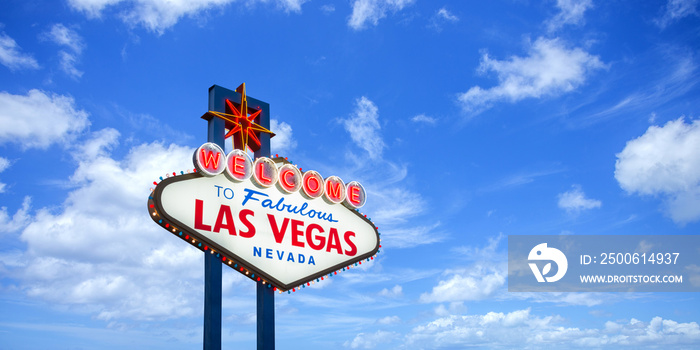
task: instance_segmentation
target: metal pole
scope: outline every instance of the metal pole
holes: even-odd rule
[[[209,254],[206,250],[204,254],[205,266],[204,322],[203,347],[204,350],[221,350],[222,309],[222,265],[220,259],[216,258],[214,254]],[[211,118],[208,122],[208,142],[215,143],[224,149],[225,124],[224,120],[217,118]],[[210,90],[209,106],[209,110],[214,110],[212,104],[212,90]]]
[[[267,285],[257,282],[257,350],[275,350],[274,307],[274,292],[272,288],[268,288]]]
[[[257,305],[257,350],[275,350],[274,291],[269,284],[263,284],[257,281],[257,289],[256,293]],[[268,129],[270,128],[270,113],[269,104],[260,102],[253,99],[249,99],[249,106],[253,106],[261,109],[260,119],[258,124]],[[261,144],[261,148],[255,152],[255,157],[268,157],[271,155],[270,142],[270,135],[266,133],[261,133],[260,138]],[[253,101],[258,102],[253,105]]]
[[[205,254],[205,315],[204,350],[221,350],[221,262],[211,254]],[[257,350],[275,350],[274,290],[268,284],[264,284],[257,282],[256,298],[257,302]],[[225,112],[225,99],[240,101],[240,93],[215,85],[209,88],[209,110]],[[211,118],[209,122],[209,141],[216,143],[224,149],[224,132],[225,126],[224,121],[219,118]],[[268,129],[270,128],[270,113],[269,104],[247,96],[248,106],[262,110],[260,114],[258,124]],[[261,148],[255,152],[255,157],[270,157],[270,134],[260,133]],[[212,270],[218,269],[218,278],[215,271],[210,276],[208,270],[210,265],[217,265]],[[213,292],[210,300],[207,290],[218,290],[218,295]],[[210,284],[209,279],[217,279],[215,283]],[[208,343],[216,343],[210,347],[208,347]],[[208,334],[210,335],[212,340],[208,340]],[[211,124],[214,120],[218,124]],[[207,311],[208,308],[213,310]]]

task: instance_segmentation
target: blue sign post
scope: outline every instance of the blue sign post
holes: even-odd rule
[[[204,339],[203,346],[204,350],[221,350],[222,306],[222,262],[215,254],[205,254],[205,293],[204,316]],[[274,317],[274,289],[257,281],[257,350],[274,350],[275,346]],[[243,101],[242,97],[247,99],[247,104],[261,112],[256,119],[257,124],[269,130],[270,122],[269,104],[250,97],[245,97],[245,92],[241,93],[214,85],[209,88],[209,111],[226,113],[226,100],[233,101]],[[226,130],[226,122],[220,118],[208,118],[208,141],[216,144],[225,149],[224,145]],[[270,157],[270,134],[259,133],[260,148],[254,152],[256,157]],[[247,114],[245,109],[240,113]]]

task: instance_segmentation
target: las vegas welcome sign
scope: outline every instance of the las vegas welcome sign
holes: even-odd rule
[[[220,257],[223,263],[253,279],[281,291],[293,290],[310,282],[324,278],[373,258],[380,246],[379,234],[375,225],[357,210],[366,202],[366,192],[360,183],[353,181],[346,184],[337,176],[322,177],[318,172],[311,170],[304,171],[280,157],[274,158],[260,157],[253,161],[245,151],[235,149],[226,155],[221,147],[213,143],[205,143],[196,150],[193,156],[196,172],[164,178],[156,187],[147,201],[152,219],[175,235],[204,251]]]

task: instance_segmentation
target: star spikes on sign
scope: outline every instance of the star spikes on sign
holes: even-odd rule
[[[255,123],[255,120],[263,110],[257,110],[248,116],[248,108],[247,99],[245,91],[245,83],[242,83],[235,91],[241,94],[240,110],[236,108],[230,100],[226,99],[226,113],[213,111],[209,111],[202,116],[202,118],[209,116],[217,117],[223,119],[226,123],[226,128],[230,131],[224,136],[227,138],[232,136],[233,146],[236,149],[246,150],[246,146],[253,151],[257,151],[260,147],[261,143],[257,135],[260,132],[271,134],[271,137],[276,135],[261,125]]]

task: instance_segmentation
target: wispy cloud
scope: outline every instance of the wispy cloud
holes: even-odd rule
[[[0,174],[10,166],[10,162],[8,159],[1,157],[0,158]],[[1,182],[0,183],[0,193],[6,192],[5,191],[6,184]]]
[[[384,325],[396,324],[401,323],[401,318],[397,316],[387,316],[377,320],[378,325],[379,324]]]
[[[614,118],[627,118],[648,113],[669,103],[687,95],[699,82],[696,55],[682,48],[665,46],[654,49],[652,56],[665,62],[663,66],[652,72],[640,86],[626,93],[609,103],[600,102],[604,96],[612,92],[604,88],[597,93],[586,98],[578,105],[568,109],[566,114],[577,116],[571,120],[573,127],[585,127]],[[616,77],[612,74],[613,81],[605,84],[613,85],[617,81],[630,79],[632,75],[639,74],[638,70]],[[639,60],[647,60],[648,59],[640,55]]]
[[[443,19],[447,21],[454,22],[459,21],[459,18],[455,15],[453,14],[444,7],[437,11],[436,16]]]
[[[76,68],[76,65],[79,61],[85,46],[83,39],[76,31],[59,23],[52,26],[50,30],[42,35],[43,38],[52,42],[64,48],[58,52],[61,70],[63,70],[66,74],[75,79],[82,77],[83,72]]]
[[[56,44],[67,47],[71,51],[77,54],[81,54],[83,50],[85,45],[82,38],[75,30],[71,29],[60,23],[53,25],[49,31],[45,33],[45,37],[50,40]]]
[[[433,117],[428,116],[424,114],[420,114],[411,118],[411,121],[418,123],[435,124],[437,121],[437,119]]]
[[[30,216],[29,212],[31,208],[31,198],[27,196],[23,199],[22,205],[11,217],[9,213],[7,207],[0,207],[0,232],[16,232],[22,229],[30,223],[31,216]],[[4,187],[4,184],[0,184],[1,185]]]
[[[323,13],[327,15],[332,13],[335,12],[336,9],[334,5],[330,4],[326,4],[322,6],[320,8]]]
[[[556,7],[561,11],[547,22],[547,27],[549,32],[553,32],[559,29],[565,25],[578,25],[583,23],[585,11],[593,7],[593,3],[592,0],[557,0]]]
[[[655,19],[655,23],[662,29],[666,28],[667,26],[688,16],[698,16],[698,12],[697,8],[698,4],[698,0],[668,0],[663,12],[663,15],[659,18]]]
[[[498,60],[490,58],[488,54],[484,54],[478,72],[485,73],[491,71],[496,73],[500,85],[486,89],[476,86],[459,95],[458,99],[465,111],[473,115],[480,113],[491,107],[493,103],[501,101],[517,102],[526,98],[539,98],[549,96],[555,96],[572,91],[582,85],[593,71],[607,67],[598,56],[592,55],[580,48],[570,48],[560,39],[551,39],[539,38],[528,48],[529,54],[524,57],[514,56],[507,60]]]
[[[487,192],[501,190],[513,187],[521,186],[536,181],[538,178],[562,172],[564,169],[554,168],[549,169],[532,171],[526,171],[507,176],[490,185],[485,186],[478,191],[483,192]]]
[[[440,232],[438,229],[442,224],[438,222],[432,225],[428,226],[400,225],[389,225],[390,229],[382,229],[380,226],[380,230],[383,240],[383,246],[394,248],[410,248],[418,246],[440,242],[444,240],[447,236],[444,232]]]
[[[278,6],[282,8],[285,12],[291,12],[300,13],[302,8],[302,5],[311,0],[277,0],[277,2]]]
[[[547,293],[509,293],[510,299],[527,300],[534,303],[543,303],[564,306],[569,306],[574,305],[591,307],[606,304],[612,303],[624,298],[634,299],[637,297],[633,295],[622,297],[608,293],[572,293],[551,292]],[[526,273],[532,273],[528,270],[523,272]]]
[[[444,7],[443,7],[436,11],[435,13],[431,18],[428,27],[438,31],[438,32],[442,30],[442,26],[447,23],[455,23],[459,21],[459,18]]]
[[[119,15],[125,23],[134,26],[140,25],[149,30],[158,34],[162,34],[177,23],[180,19],[187,16],[192,17],[203,14],[210,10],[221,8],[236,1],[234,0],[200,0],[178,1],[146,0],[69,0],[70,6],[91,18],[99,18],[106,12],[119,6],[124,11],[119,11]],[[273,4],[284,11],[297,13],[301,12],[301,6],[309,0],[273,0]],[[250,5],[261,2],[269,2],[265,0],[246,0],[241,1]]]
[[[378,24],[379,20],[385,17],[390,12],[397,12],[414,3],[415,0],[355,0],[352,5],[352,13],[348,21],[348,25],[355,30],[361,30],[366,28],[368,24],[375,26]]]
[[[0,32],[0,62],[5,66],[11,70],[30,69],[36,69],[41,68],[31,54],[23,53],[20,47],[13,38],[9,36],[4,32]]]
[[[403,295],[402,287],[400,285],[396,285],[390,289],[386,288],[382,289],[379,294],[381,296],[385,297],[394,298],[399,297]]]
[[[346,129],[357,146],[367,151],[370,158],[375,159],[381,158],[385,145],[383,140],[379,134],[380,126],[378,119],[378,107],[370,100],[364,96],[356,100],[356,107],[350,118],[343,120],[343,124]]]
[[[69,4],[75,9],[86,14],[90,18],[98,18],[111,7],[119,6],[126,9],[120,15],[124,22],[133,26],[140,25],[156,33],[161,34],[167,29],[175,25],[182,17],[195,15],[203,11],[223,6],[234,0],[201,0],[178,2],[170,2],[155,0],[132,1],[128,0],[69,0]]]
[[[380,227],[381,235],[388,240],[386,245],[395,248],[408,248],[441,241],[447,236],[437,229],[440,225],[439,221],[435,220],[429,223],[422,223],[419,218],[427,209],[427,204],[419,193],[409,189],[401,183],[408,175],[407,166],[383,158],[383,149],[387,147],[380,134],[379,109],[371,100],[363,96],[355,101],[355,108],[349,118],[341,121],[355,144],[366,152],[368,157],[357,156],[352,152],[348,152],[347,156],[353,165],[348,171],[364,178],[363,183],[367,187],[369,200],[366,210],[372,213],[371,217]]]
[[[496,252],[498,248],[505,237],[501,232],[496,237],[488,237],[488,244],[482,247],[478,246],[462,246],[456,247],[452,250],[463,258],[473,261],[486,261],[493,262],[503,260],[503,255]]]
[[[372,217],[380,222],[389,224],[404,223],[419,213],[423,212],[426,204],[422,198],[410,192],[398,187],[394,187],[375,192],[370,194],[383,204],[379,209],[375,211]]]

